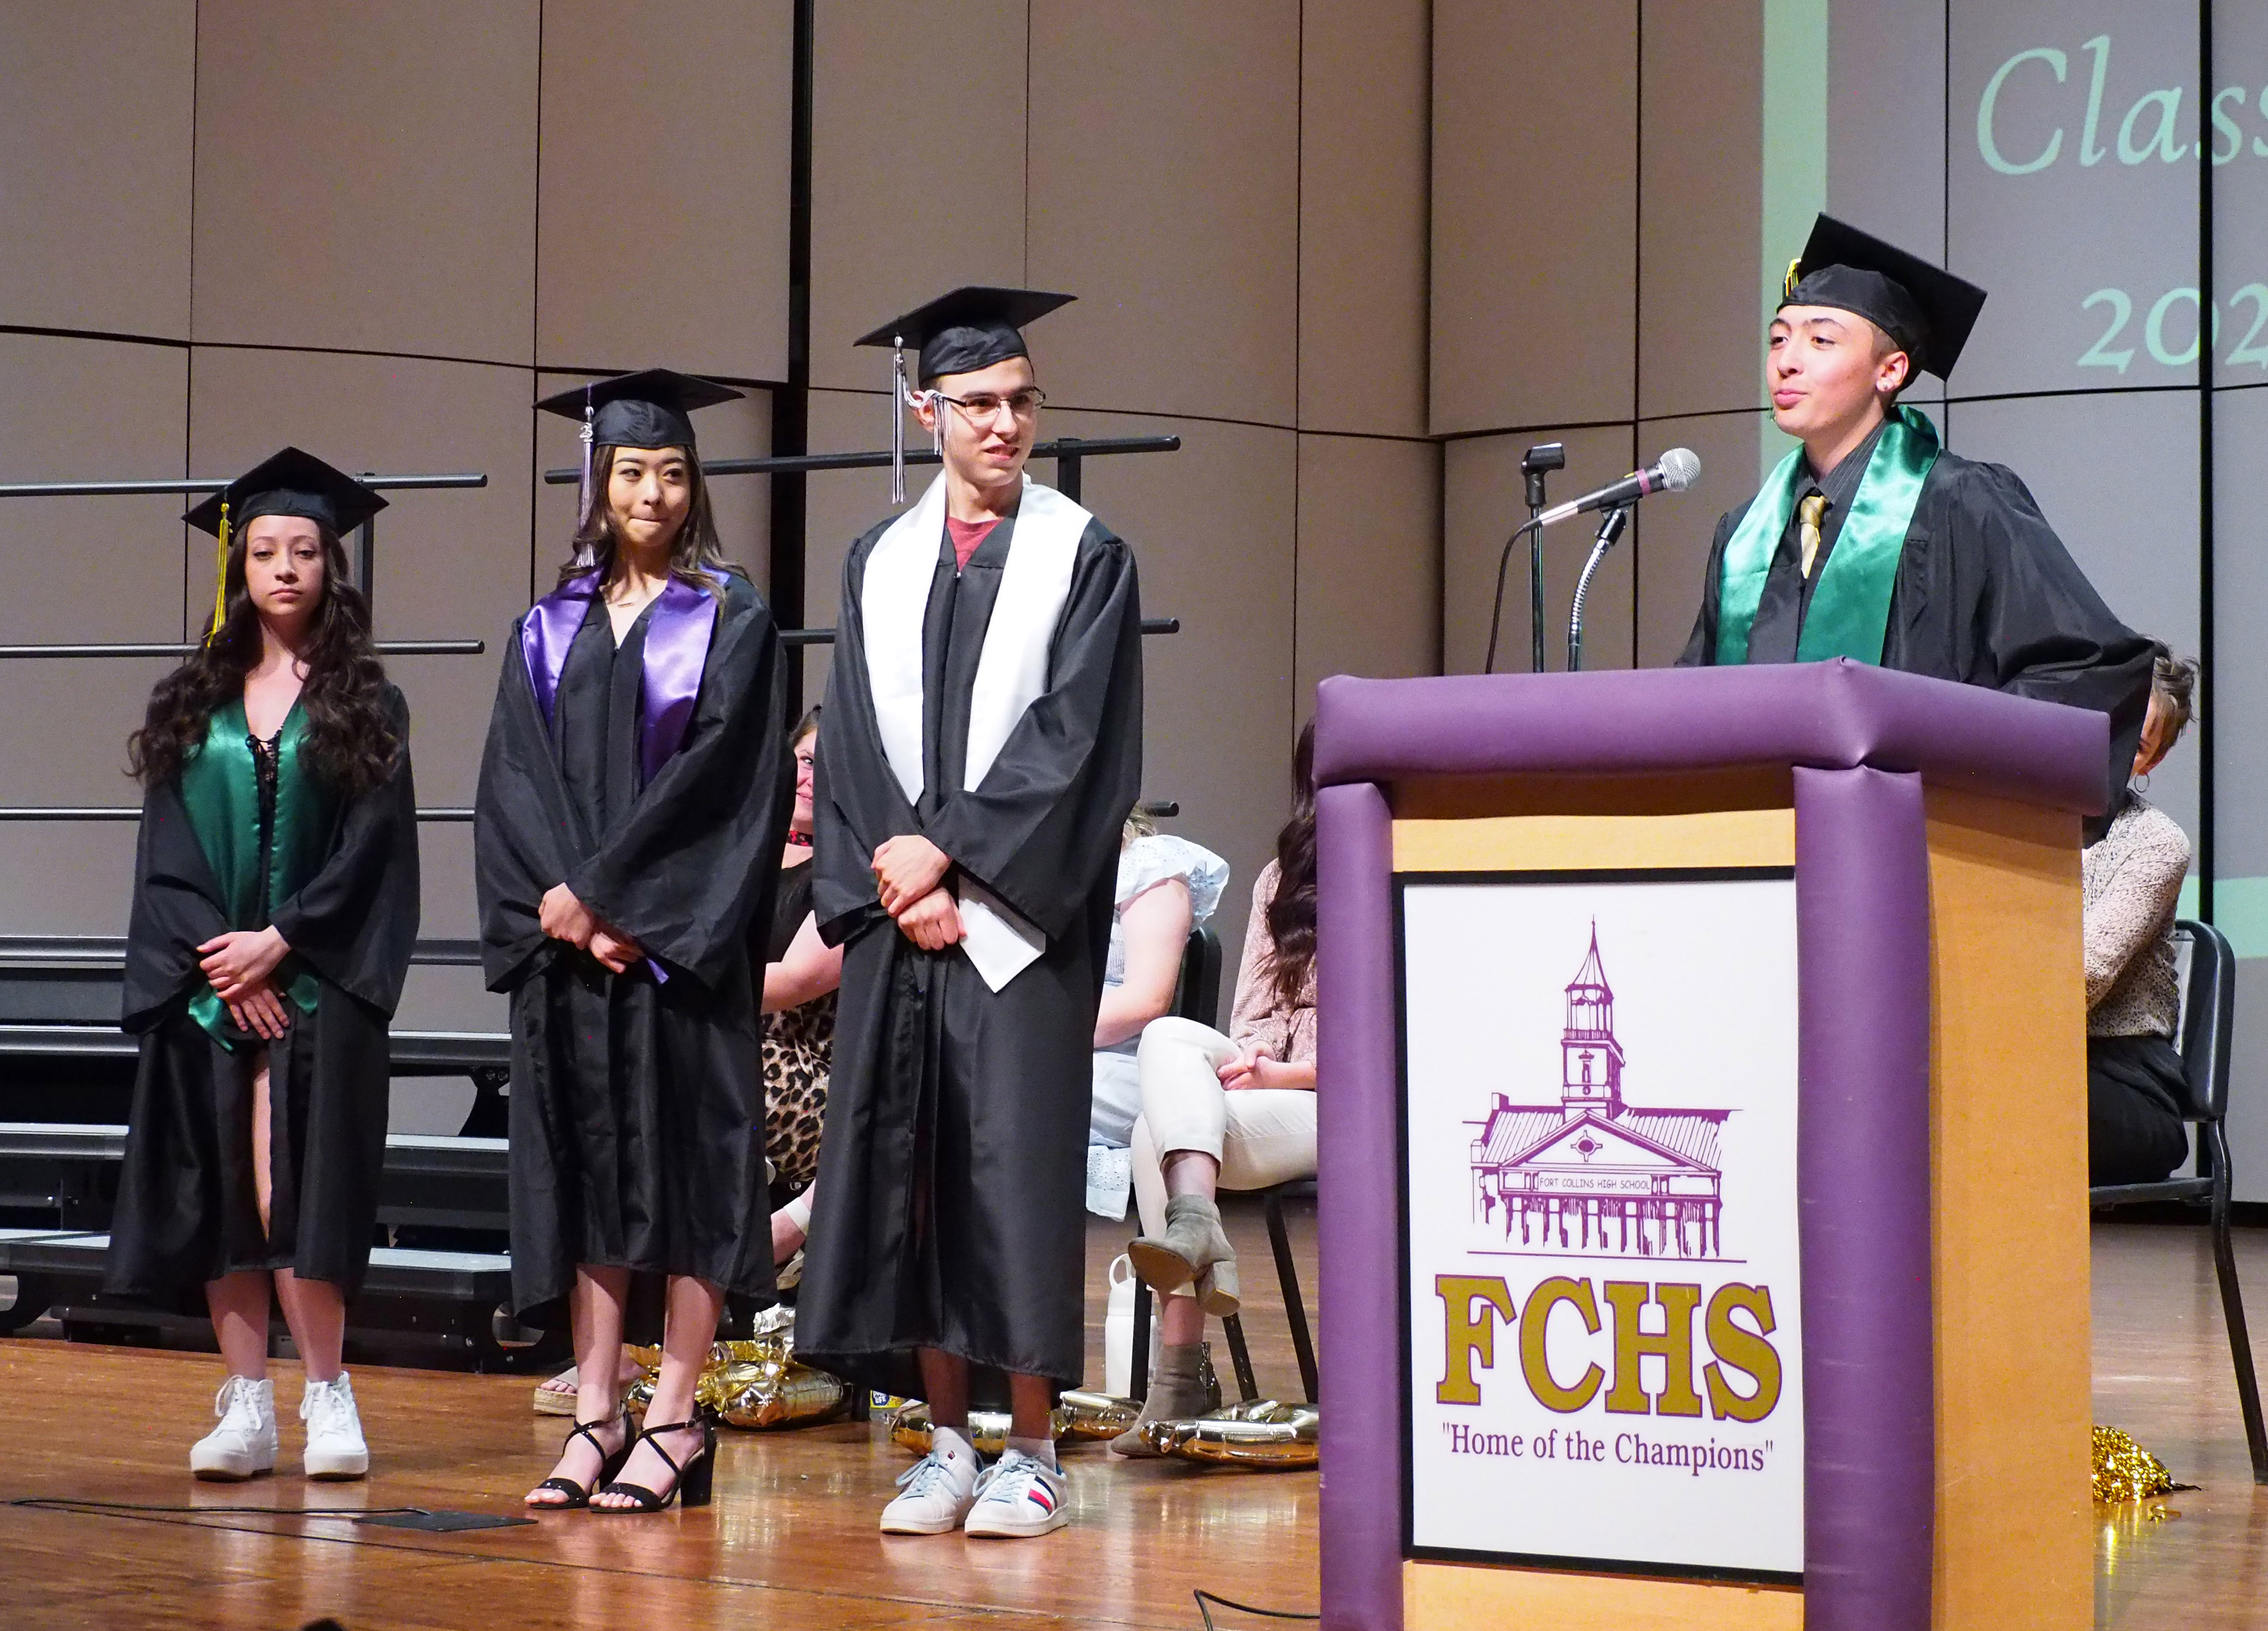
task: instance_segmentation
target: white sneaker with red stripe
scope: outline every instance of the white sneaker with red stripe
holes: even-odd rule
[[[1060,1471],[1022,1451],[1010,1449],[977,1480],[975,1502],[963,1524],[965,1533],[972,1537],[1020,1538],[1042,1535],[1067,1525],[1070,1520],[1064,1480]]]

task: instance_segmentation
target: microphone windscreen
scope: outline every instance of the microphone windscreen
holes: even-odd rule
[[[1700,473],[1701,465],[1697,455],[1686,447],[1673,447],[1660,456],[1658,467],[1661,473],[1663,490],[1669,491],[1683,491],[1692,486]]]

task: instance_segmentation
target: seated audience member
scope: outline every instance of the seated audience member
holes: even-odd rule
[[[1277,855],[1256,879],[1228,1035],[1174,1016],[1154,1021],[1144,1031],[1138,1055],[1142,1110],[1133,1131],[1134,1187],[1145,1233],[1129,1249],[1138,1274],[1164,1298],[1160,1358],[1141,1416],[1111,1447],[1125,1456],[1152,1454],[1138,1435],[1144,1423],[1199,1414],[1207,1403],[1198,1378],[1204,1315],[1226,1316],[1239,1310],[1236,1263],[1215,1202],[1217,1191],[1261,1189],[1315,1171],[1315,811],[1312,726],[1300,737],[1295,755],[1293,811],[1277,839]]]
[[[811,843],[814,769],[821,710],[815,705],[798,727],[793,744],[797,774],[796,794],[764,968],[762,1046],[766,1096],[767,1155],[773,1169],[774,1197],[789,1191],[794,1197],[772,1214],[775,1262],[786,1263],[800,1248],[807,1230],[832,1059],[837,993],[842,978],[843,951],[822,941],[812,910]]]
[[[772,1213],[771,1224],[776,1264],[787,1265],[800,1247],[809,1223],[812,1184],[824,1111],[843,954],[820,941],[811,911],[810,870],[814,759],[821,709],[814,705],[798,725],[792,742],[797,787],[771,920],[755,929],[764,935],[762,1047],[766,1109],[766,1153],[776,1195],[784,1188],[798,1192]],[[542,1413],[571,1413],[577,1392],[578,1371],[572,1366],[537,1387],[536,1409]],[[641,1369],[626,1355],[621,1363],[623,1385],[637,1379]],[[783,1290],[793,1284],[793,1274],[783,1273],[778,1281]]]
[[[1089,1210],[1113,1219],[1124,1217],[1131,1170],[1127,1152],[1141,1102],[1136,1049],[1145,1025],[1171,1011],[1189,934],[1213,913],[1230,873],[1222,858],[1185,839],[1159,833],[1138,805],[1126,823],[1116,875],[1114,921],[1094,1037],[1088,1190]]]
[[[2087,983],[2090,1182],[2096,1185],[2148,1182],[2166,1177],[2187,1155],[2187,1134],[2179,1110],[2186,1096],[2182,1060],[2172,1044],[2180,1015],[2174,931],[2177,899],[2191,859],[2191,843],[2178,824],[2129,786],[2104,837],[2082,852],[2085,971]],[[2195,663],[2174,658],[2161,650],[2155,662],[2147,713],[2132,768],[2138,784],[2167,756],[2189,722],[2197,670]]]

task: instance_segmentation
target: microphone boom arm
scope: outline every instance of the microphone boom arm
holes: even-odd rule
[[[1567,648],[1568,655],[1567,668],[1570,673],[1580,670],[1584,615],[1588,588],[1607,551],[1618,541],[1629,520],[1630,508],[1626,504],[1610,508],[1601,523],[1594,547],[1580,576],[1573,596]]]

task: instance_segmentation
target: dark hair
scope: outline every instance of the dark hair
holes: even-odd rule
[[[717,595],[722,593],[721,573],[736,570],[723,554],[704,473],[692,447],[681,449],[688,467],[691,498],[687,515],[671,547],[670,572]],[[560,584],[596,570],[602,582],[613,568],[618,542],[607,496],[615,460],[621,449],[611,444],[593,448],[590,502],[578,524],[570,560],[559,570]]]
[[[815,733],[819,728],[823,704],[814,704],[799,721],[791,734],[791,748],[799,744],[808,736]]]
[[[315,773],[349,798],[372,792],[391,774],[402,745],[387,697],[387,677],[370,636],[367,601],[349,579],[346,559],[339,537],[318,523],[323,564],[323,590],[311,615],[304,655],[306,672],[298,701],[307,718],[304,746]],[[247,524],[235,532],[226,560],[225,608],[217,638],[202,643],[151,692],[144,726],[129,738],[129,768],[146,786],[169,783],[203,747],[214,711],[241,697],[246,677],[261,658],[264,642],[258,612],[245,587]]]
[[[1278,1005],[1293,1007],[1302,996],[1315,956],[1317,910],[1315,789],[1313,767],[1314,726],[1311,720],[1298,737],[1293,763],[1292,813],[1277,838],[1276,856],[1280,875],[1265,915],[1273,948],[1269,966]]]
[[[2200,668],[2197,661],[2176,656],[2165,646],[2158,646],[2152,676],[2152,697],[2161,699],[2172,721],[2172,733],[2166,744],[2169,749],[2183,733],[2193,717],[2195,689]]]

